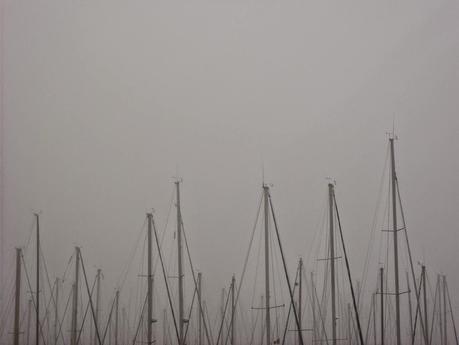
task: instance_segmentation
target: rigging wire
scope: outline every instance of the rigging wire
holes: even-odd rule
[[[88,300],[85,310],[85,311],[80,329],[77,339],[76,344],[77,345],[79,344],[80,339],[83,329],[87,314],[89,309],[90,303]],[[88,297],[90,298],[92,297],[93,291],[96,283],[96,279],[95,278],[91,289],[91,295]]]
[[[169,302],[171,311],[173,317],[174,325],[178,342],[180,343],[180,337],[178,329],[175,315],[171,297],[170,292],[167,276],[164,265],[163,260],[160,244],[159,243],[155,224],[154,217],[152,217],[153,233],[154,231],[156,245],[158,250],[158,255],[160,259],[162,270],[164,278]]]
[[[273,220],[278,242],[280,254],[281,256],[284,269],[286,281],[287,281],[290,297],[291,303],[293,304],[293,308],[295,319],[298,329],[300,329],[299,321],[298,318],[298,314],[295,307],[293,297],[293,293],[290,282],[287,268],[280,238],[278,227],[271,196],[268,189],[268,194],[269,204],[271,211],[272,218]],[[300,332],[299,336],[300,340],[300,345],[304,345],[302,334]]]
[[[362,332],[360,322],[358,309],[355,297],[354,291],[348,259],[345,246],[344,239],[342,231],[341,223],[335,195],[333,193],[333,198],[338,224],[343,251],[344,253],[347,272],[351,291],[352,298],[354,306],[354,310],[358,328],[359,333],[359,337],[361,345],[364,345]]]
[[[81,251],[78,251],[80,257],[83,274],[85,279],[85,283],[89,299],[92,314],[94,323],[94,326],[99,345],[101,345],[104,343],[101,340],[99,332],[99,326],[97,322],[93,304],[87,278],[84,262],[83,257],[81,254]],[[104,341],[105,339],[105,334],[104,336]],[[112,308],[113,310],[113,305]],[[110,314],[111,316],[111,311]]]
[[[28,286],[31,292],[33,291],[30,282],[30,280],[23,256],[21,256],[23,264],[24,270],[26,277],[26,281],[27,279]],[[38,320],[40,332],[39,332],[42,338],[44,345],[46,345],[46,343],[42,328],[42,327],[39,320]],[[37,308],[35,300],[32,293],[31,297],[32,301],[35,310],[36,312]]]

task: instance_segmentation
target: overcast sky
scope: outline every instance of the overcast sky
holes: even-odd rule
[[[336,192],[355,277],[361,276],[387,150],[387,131],[391,131],[395,119],[398,176],[415,260],[424,260],[433,274],[447,273],[452,291],[458,290],[459,206],[459,3],[454,0],[372,1],[237,1],[53,0],[3,0],[3,87],[4,217],[3,221],[5,270],[9,273],[15,247],[25,244],[33,222],[32,211],[41,210],[43,248],[52,272],[62,272],[75,245],[80,245],[89,265],[104,268],[106,288],[114,288],[148,210],[154,207],[158,225],[164,227],[173,187],[173,175],[182,177],[182,210],[195,266],[205,273],[208,294],[218,301],[220,288],[228,283],[232,273],[240,274],[258,204],[264,167],[265,180],[270,183],[290,269],[294,269],[298,256],[306,257],[324,210],[328,176],[337,180]]]

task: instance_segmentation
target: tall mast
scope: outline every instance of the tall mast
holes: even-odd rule
[[[235,302],[235,283],[236,283],[235,279],[235,275],[233,274],[232,278],[231,289],[231,303],[232,307],[231,312],[231,345],[234,345],[235,335],[235,307],[236,309]]]
[[[299,276],[299,289],[298,308],[298,317],[299,321],[298,338],[298,344],[301,344],[302,321],[302,279],[303,265],[303,261],[301,257],[299,260],[298,274]]]
[[[439,316],[440,342],[441,345],[444,345],[443,326],[443,314],[442,295],[441,281],[441,277],[438,273],[437,278],[437,283],[436,288],[438,292],[438,296],[439,306],[438,312]],[[435,313],[435,308],[434,310],[434,315]]]
[[[269,269],[270,271],[269,262],[269,199],[268,201],[269,188],[267,185],[263,185],[264,197],[264,216],[265,238],[265,298],[266,326],[266,345],[271,345],[271,337],[270,332],[271,328],[270,315],[270,284]]]
[[[444,274],[442,277],[442,282],[443,302],[443,320],[444,318],[443,331],[444,339],[443,344],[446,345],[447,345],[448,341],[447,332],[447,312],[446,285],[446,277]]]
[[[392,194],[392,206],[393,228],[394,255],[394,268],[395,290],[395,299],[396,325],[397,345],[401,345],[400,306],[399,278],[398,250],[398,241],[397,237],[398,233],[397,222],[397,205],[396,201],[397,195],[396,188],[396,179],[397,181],[395,166],[394,141],[393,137],[388,140],[390,140],[391,154],[391,164],[392,176],[391,180],[392,186],[391,190]]]
[[[75,255],[76,259],[75,264],[75,279],[73,293],[72,319],[71,336],[71,345],[77,345],[77,340],[78,326],[77,322],[78,306],[78,298],[79,276],[80,254],[80,248],[75,246]]]
[[[426,286],[427,288],[426,279],[426,269],[425,265],[422,265],[422,278],[423,290],[424,310],[424,324],[426,325],[425,329],[425,333],[426,341],[430,340],[429,339],[428,320],[427,300],[427,293]]]
[[[380,269],[380,305],[381,321],[380,319],[381,324],[380,329],[381,327],[381,345],[384,345],[384,323],[385,325],[384,318],[384,269],[382,266]]]
[[[182,247],[182,223],[180,203],[180,181],[176,181],[176,191],[177,213],[177,234],[178,256],[178,276],[179,310],[179,345],[184,345],[184,308],[183,285],[183,270]]]
[[[21,280],[21,249],[16,247],[16,270],[15,303],[14,325],[13,344],[15,345],[19,345],[19,333],[20,311],[20,302]]]
[[[55,281],[55,285],[56,291],[55,295],[55,299],[54,322],[54,344],[57,345],[58,339],[58,323],[59,325],[58,319],[59,321],[58,314],[58,310],[59,290],[59,278],[56,278]]]
[[[115,295],[115,336],[114,334],[115,340],[115,345],[118,345],[118,339],[119,331],[118,333],[119,317],[119,289],[117,289]]]
[[[101,273],[101,269],[97,269],[96,282],[96,293],[95,322],[95,327],[96,329],[99,325],[100,304],[100,287]],[[94,333],[94,345],[98,344],[97,330]]]
[[[335,270],[335,265],[334,232],[334,188],[333,184],[329,183],[328,185],[329,189],[329,239],[330,257],[329,256],[330,263],[331,292],[332,324],[332,345],[336,345],[337,336],[336,333],[336,304]]]
[[[197,290],[198,298],[198,302],[200,307],[197,309],[198,317],[198,345],[202,345],[202,316],[201,312],[202,306],[202,273],[198,271],[198,278],[197,276],[198,284],[198,292]]]
[[[153,216],[151,212],[147,214],[148,222],[148,231],[147,235],[148,241],[147,266],[148,273],[147,274],[148,285],[147,298],[147,344],[150,345],[153,343],[152,334],[152,317],[153,295],[153,291],[152,268],[152,220]]]
[[[39,299],[40,287],[39,275],[40,259],[40,255],[39,257],[40,249],[40,237],[39,218],[39,214],[35,212],[36,224],[36,246],[37,244],[36,253],[36,327],[35,331],[36,335],[36,345],[39,345],[39,333],[40,329],[39,324],[40,324],[39,311],[39,305],[40,297]]]

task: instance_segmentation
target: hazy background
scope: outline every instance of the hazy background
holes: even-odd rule
[[[274,184],[272,192],[291,270],[299,255],[306,256],[323,209],[328,175],[337,180],[337,195],[356,279],[361,273],[387,147],[386,132],[392,130],[393,118],[399,138],[396,148],[399,180],[416,261],[424,258],[430,270],[447,274],[452,292],[459,289],[458,263],[459,181],[459,2],[451,0],[429,1],[204,1],[36,0],[3,0],[3,170],[3,198],[4,264],[6,275],[12,268],[15,246],[24,245],[33,223],[33,210],[42,210],[42,242],[51,272],[62,272],[75,245],[81,245],[88,264],[104,268],[106,286],[114,287],[148,209],[155,208],[158,224],[164,224],[177,170],[182,179],[182,212],[195,264],[205,274],[208,293],[219,300],[219,289],[228,282],[232,273],[240,273],[257,206],[264,164],[265,180]]]

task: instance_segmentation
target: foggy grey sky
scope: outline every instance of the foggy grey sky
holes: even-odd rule
[[[240,274],[260,193],[263,161],[266,181],[275,184],[272,191],[290,269],[294,269],[298,256],[306,256],[323,210],[328,175],[337,180],[337,195],[355,278],[360,277],[387,147],[386,132],[391,130],[394,116],[397,134],[396,153],[399,181],[416,261],[424,258],[431,270],[448,274],[452,290],[458,290],[459,156],[459,3],[455,1],[261,1],[257,0],[172,2],[168,1],[74,0],[3,0],[4,4],[4,194],[5,258],[12,263],[14,247],[24,244],[32,225],[32,210],[42,210],[43,245],[52,272],[62,272],[75,244],[81,245],[88,264],[104,268],[107,285],[114,287],[148,209],[155,208],[158,225],[163,227],[177,169],[182,179],[182,210],[195,264],[206,275],[209,294],[218,295],[220,288],[228,282],[232,273]]]

